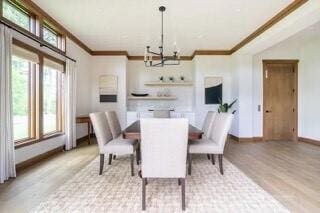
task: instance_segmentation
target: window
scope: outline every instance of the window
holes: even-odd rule
[[[47,42],[56,47],[59,48],[59,35],[53,30],[49,27],[45,25],[44,24],[43,31],[43,39]]]
[[[43,40],[55,47],[64,51],[65,49],[65,40],[63,36],[58,32],[51,27],[52,26],[47,23],[44,23],[42,30],[43,34]]]
[[[15,141],[29,139],[32,137],[31,132],[31,120],[30,116],[31,106],[31,93],[30,89],[31,79],[31,66],[32,66],[30,62],[24,59],[14,56],[12,58],[12,95],[13,117],[13,133]]]
[[[4,0],[3,3],[3,17],[4,17],[26,30],[31,31],[31,18],[27,11],[15,4],[10,1],[6,0]]]
[[[62,109],[60,92],[61,90],[61,72],[57,69],[46,65],[46,59],[45,64],[43,71],[43,134],[50,134],[61,130],[61,107]]]
[[[62,90],[63,86],[62,81],[64,69],[64,64],[57,59],[51,57],[41,52],[34,50],[30,46],[27,51],[27,44],[23,49],[21,46],[21,42],[14,40],[12,60],[12,76],[12,95],[13,117],[13,132],[14,140],[18,145],[34,141],[40,140],[46,137],[62,133],[63,129],[62,118],[63,111],[62,102]]]

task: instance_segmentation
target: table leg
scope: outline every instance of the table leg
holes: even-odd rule
[[[91,130],[91,126],[89,121],[88,123],[88,145],[91,144],[91,139],[90,141],[91,137],[90,139]]]

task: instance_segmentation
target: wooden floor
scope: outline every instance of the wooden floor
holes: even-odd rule
[[[320,212],[320,147],[303,143],[281,142],[251,143],[245,143],[229,142],[226,147],[226,152],[225,156],[248,176],[282,203],[293,212]],[[97,145],[83,145],[72,151],[61,153],[20,172],[17,178],[0,185],[0,212],[27,212],[36,206],[49,195],[58,187],[64,183],[91,161],[98,155]]]
[[[320,212],[320,146],[317,146],[304,143],[284,142],[263,142],[259,143],[228,143],[226,149],[225,157],[235,165],[264,189],[272,195],[289,209],[293,212]]]

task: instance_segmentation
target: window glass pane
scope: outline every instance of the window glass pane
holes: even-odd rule
[[[3,16],[16,24],[29,31],[30,29],[30,17],[25,13],[23,11],[16,7],[12,4],[7,1],[3,1]]]
[[[30,129],[30,118],[29,114],[30,108],[29,102],[30,103],[29,89],[30,79],[30,64],[27,60],[21,59],[15,56],[12,56],[12,92],[13,114],[13,128],[14,140],[18,140],[30,138],[29,127]]]
[[[56,47],[58,47],[58,35],[53,32],[46,27],[44,27],[43,30],[43,39],[49,43]]]
[[[58,124],[57,120],[58,112],[57,114],[58,102],[58,76],[59,72],[53,69],[48,67],[44,67],[43,74],[43,133],[46,134],[58,131]]]

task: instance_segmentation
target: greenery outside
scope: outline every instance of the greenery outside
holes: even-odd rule
[[[12,58],[12,91],[13,113],[14,140],[22,139],[30,137],[28,129],[29,129],[29,110],[30,112],[29,105],[30,100],[29,93],[30,75],[29,66],[30,66],[28,61],[14,56]]]

